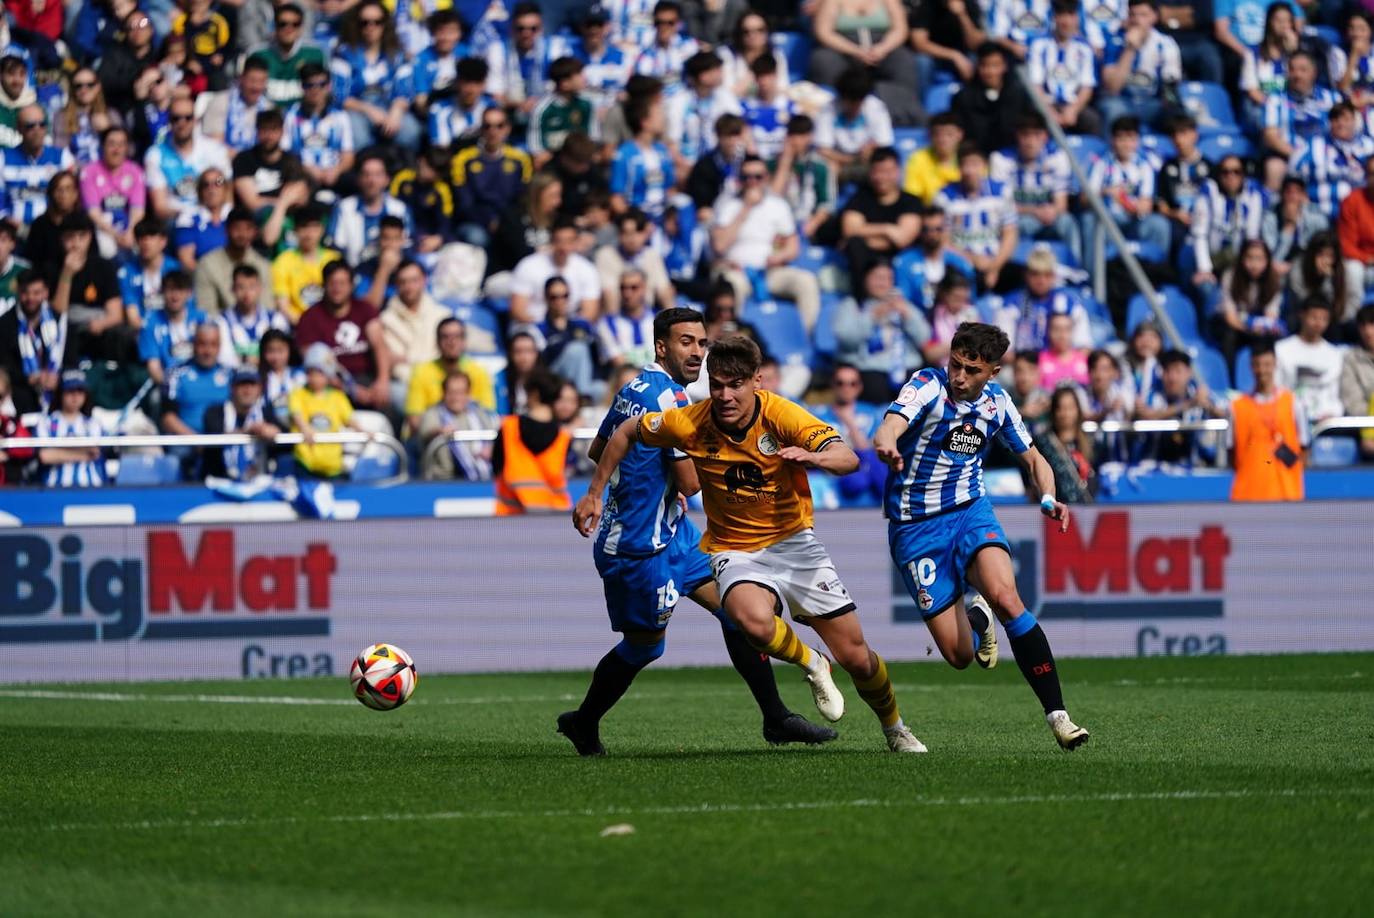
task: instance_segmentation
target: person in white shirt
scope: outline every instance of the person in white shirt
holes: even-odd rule
[[[598,247],[593,258],[602,282],[604,312],[614,314],[620,311],[619,285],[624,272],[631,268],[642,272],[647,279],[647,298],[652,303],[656,301],[658,309],[673,307],[676,295],[660,253],[649,244],[652,231],[647,215],[636,208],[630,208],[614,218],[617,231],[617,244]]]
[[[1095,72],[1096,61],[1093,49],[1079,34],[1080,10],[1079,0],[1053,0],[1053,32],[1031,40],[1027,56],[1030,88],[1040,93],[1053,112],[1056,120],[1064,130],[1084,134],[1098,134],[1101,130],[1101,121],[1096,111],[1089,107],[1097,81]]]
[[[202,173],[212,168],[217,169],[224,175],[231,175],[232,171],[227,149],[219,142],[198,133],[195,124],[194,106],[190,98],[178,98],[172,102],[169,111],[169,125],[166,137],[147,151],[144,162],[150,210],[161,219],[172,222],[184,212],[194,212],[199,205],[197,197],[197,180]]]
[[[1339,391],[1345,350],[1325,340],[1324,335],[1331,324],[1332,308],[1330,303],[1319,297],[1310,297],[1300,305],[1297,334],[1280,339],[1275,346],[1278,385],[1294,392],[1309,419],[1314,422],[1340,416],[1344,413]]]
[[[869,158],[875,149],[893,145],[895,140],[890,113],[881,100],[871,93],[872,81],[864,69],[856,68],[845,72],[836,83],[836,99],[818,115],[816,123],[816,145],[823,155],[835,165],[842,181],[862,181]]]
[[[600,352],[608,365],[615,368],[626,366],[643,367],[654,361],[654,316],[648,307],[648,279],[644,272],[630,266],[616,279],[620,308],[618,314],[604,314],[596,327]]]
[[[1104,124],[1109,128],[1120,117],[1130,113],[1146,124],[1156,127],[1168,111],[1165,98],[1182,79],[1181,51],[1175,40],[1156,29],[1159,15],[1153,0],[1130,0],[1128,18],[1119,57],[1103,67],[1098,106]]]
[[[722,276],[732,284],[741,303],[747,301],[757,286],[763,286],[768,295],[793,299],[808,333],[815,324],[820,308],[819,284],[814,274],[789,265],[800,254],[800,239],[795,218],[788,203],[770,190],[768,168],[760,158],[751,155],[745,157],[740,170],[741,194],[723,196],[717,205],[714,225],[711,230],[711,243]]]
[[[546,282],[556,275],[566,279],[571,295],[571,315],[593,323],[599,315],[602,290],[600,276],[591,261],[577,253],[579,229],[571,218],[559,217],[550,230],[550,246],[548,252],[536,252],[522,259],[514,269],[511,283],[510,316],[513,325],[539,324],[548,312],[544,294]]]
[[[415,260],[404,259],[393,274],[395,293],[387,301],[380,317],[384,338],[394,358],[391,366],[392,378],[392,400],[398,412],[403,411],[413,368],[439,358],[437,331],[440,324],[452,316],[452,311],[440,305],[427,291],[427,276],[424,268]]]

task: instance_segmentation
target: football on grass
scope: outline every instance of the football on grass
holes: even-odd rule
[[[366,647],[353,661],[350,672],[350,681],[355,697],[367,707],[377,710],[391,710],[403,704],[411,697],[418,679],[418,675],[413,660],[404,650],[392,644],[379,643]]]

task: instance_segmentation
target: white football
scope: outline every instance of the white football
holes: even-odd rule
[[[413,693],[419,677],[412,658],[403,649],[391,644],[379,643],[368,646],[354,659],[350,671],[350,681],[354,695],[363,705],[376,710],[391,710],[405,703]]]

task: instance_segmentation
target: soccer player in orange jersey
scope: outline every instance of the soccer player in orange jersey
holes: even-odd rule
[[[860,460],[831,427],[788,399],[759,389],[758,373],[762,360],[758,346],[745,337],[731,337],[714,345],[707,362],[710,399],[688,407],[644,414],[621,423],[605,446],[586,495],[574,507],[573,524],[585,537],[597,530],[604,488],[633,443],[680,450],[692,460],[700,482],[708,525],[702,542],[729,616],[759,651],[803,668],[820,714],[835,722],[844,712],[844,700],[832,678],[829,658],[806,645],[779,613],[788,608],[794,620],[812,626],[880,720],[891,751],[923,753],[927,749],[902,722],[884,661],[867,645],[851,599],[825,549],[812,530],[814,512],[805,469],[817,468],[839,476],[856,470]]]

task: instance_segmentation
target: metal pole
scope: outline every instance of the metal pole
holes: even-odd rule
[[[1045,102],[1029,80],[1025,65],[1016,66],[1016,71],[1034,106],[1044,121],[1055,143],[1067,152],[1071,168],[1084,194],[1097,217],[1099,225],[1112,240],[1125,264],[1132,281],[1146,297],[1165,336],[1175,348],[1184,349],[1185,345],[1174,323],[1158,301],[1159,296],[1119,228],[1102,201],[1100,194],[1090,186],[1086,172],[1068,146],[1066,135]],[[1085,244],[1096,250],[1095,240],[1084,240]]]

